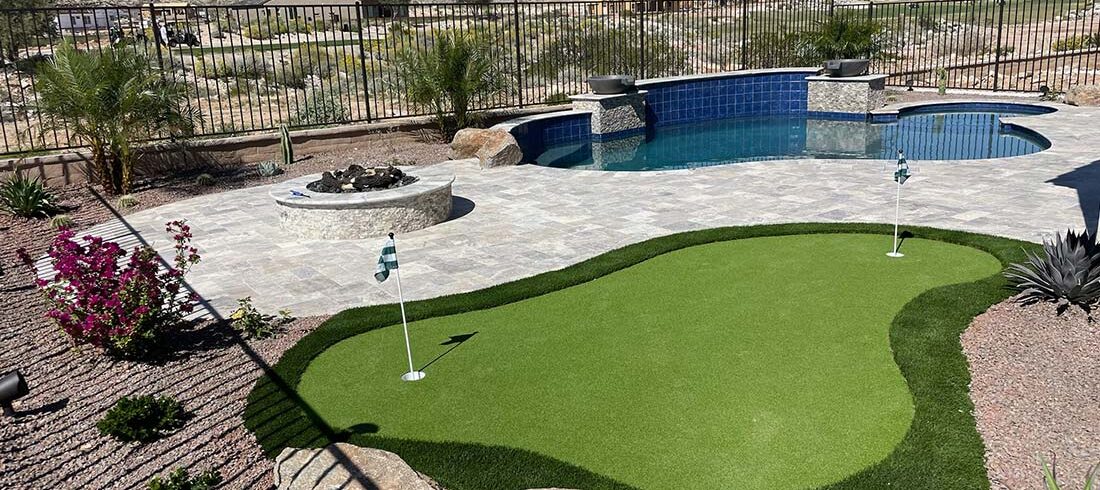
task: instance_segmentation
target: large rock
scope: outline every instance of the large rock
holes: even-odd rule
[[[476,153],[482,168],[486,168],[517,165],[522,161],[523,155],[518,143],[515,139],[509,132],[501,131],[493,131],[480,149]]]
[[[1069,88],[1065,95],[1065,102],[1072,105],[1081,106],[1100,106],[1100,85],[1077,85]]]
[[[451,159],[462,159],[473,158],[489,137],[492,132],[500,132],[487,129],[471,128],[466,128],[457,132],[451,143]]]
[[[441,486],[428,477],[415,471],[396,454],[377,449],[360,447],[344,443],[336,443],[321,449],[304,449],[288,448],[283,450],[276,459],[275,474],[275,484],[279,490],[350,489],[367,490],[442,490]]]

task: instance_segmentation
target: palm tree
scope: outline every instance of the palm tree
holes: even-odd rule
[[[461,129],[469,124],[468,112],[472,100],[492,97],[504,90],[507,85],[495,61],[500,57],[495,56],[490,45],[478,39],[476,35],[452,30],[438,33],[429,47],[423,50],[407,48],[398,54],[397,63],[404,82],[408,99],[413,103],[430,108],[436,115],[441,131],[447,133],[448,114],[453,116],[454,129]]]
[[[92,177],[110,193],[125,194],[132,190],[133,165],[136,159],[135,143],[161,136],[191,135],[198,116],[197,110],[188,106],[186,87],[161,75],[145,56],[124,45],[99,51],[78,51],[66,42],[55,51],[53,59],[38,69],[38,105],[44,128],[66,130],[89,146],[92,154]]]

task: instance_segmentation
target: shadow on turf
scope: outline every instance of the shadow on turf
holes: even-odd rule
[[[420,371],[424,371],[430,366],[438,361],[453,351],[461,345],[475,336],[479,332],[475,331],[467,334],[453,335],[447,340],[439,344],[442,346],[450,345],[451,347],[434,358],[419,369]]]

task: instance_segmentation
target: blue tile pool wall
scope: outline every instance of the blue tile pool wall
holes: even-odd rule
[[[587,142],[591,137],[590,115],[586,113],[554,117],[532,121],[517,127],[512,131],[523,152],[525,161],[532,161],[545,150],[546,146],[572,142]]]
[[[646,95],[648,124],[653,127],[707,120],[749,116],[806,114],[808,84],[805,78],[815,73],[808,71],[791,73],[736,75],[726,78],[691,81],[674,81],[643,87],[650,92]]]

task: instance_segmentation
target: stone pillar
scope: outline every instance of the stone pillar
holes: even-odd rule
[[[807,110],[810,115],[864,115],[885,105],[885,85],[886,75],[865,75],[856,77],[844,77],[812,76],[805,78],[808,82],[808,95]]]
[[[574,110],[591,112],[591,133],[596,141],[620,138],[644,133],[646,125],[645,98],[646,91],[637,91],[628,93],[607,95],[587,94],[576,95],[570,97]]]

